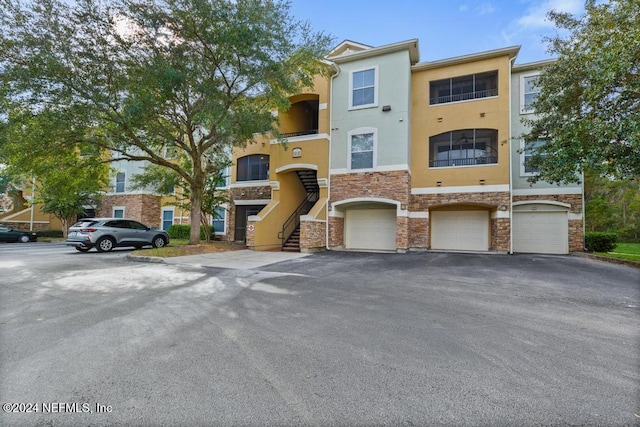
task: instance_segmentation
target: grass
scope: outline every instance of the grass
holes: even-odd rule
[[[232,251],[246,249],[246,245],[233,242],[228,242],[214,241],[208,244],[204,243],[197,245],[188,245],[188,240],[172,240],[169,246],[161,248],[140,249],[133,251],[131,255],[138,256],[165,257],[170,257],[196,255],[207,253],[211,253]]]
[[[618,243],[614,249],[610,252],[594,252],[595,255],[607,257],[614,258],[629,260],[633,261],[640,262],[640,243]]]

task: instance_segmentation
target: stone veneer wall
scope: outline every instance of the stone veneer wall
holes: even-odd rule
[[[301,220],[300,229],[300,246],[301,252],[309,252],[315,250],[320,250],[325,248],[326,234],[326,221],[318,220]]]
[[[329,217],[329,237],[328,246],[332,248],[337,247],[344,247],[344,218],[340,217]]]
[[[430,209],[452,205],[475,205],[487,209],[492,213],[504,205],[508,213],[510,198],[510,192],[479,192],[477,193],[450,193],[428,194],[417,194],[411,195],[410,212],[430,212]],[[409,247],[414,248],[428,248],[430,244],[430,218],[409,218]],[[491,233],[490,248],[497,251],[509,251],[510,227],[510,222],[508,218],[492,218],[490,227]]]
[[[31,224],[30,221],[13,221],[15,222],[9,221],[0,221],[0,225],[5,225],[17,229],[21,230],[28,231]],[[50,222],[34,221],[32,225],[33,226],[32,231],[41,231],[50,229]],[[70,223],[69,227],[74,224]]]
[[[330,175],[330,204],[351,198],[381,198],[393,200],[408,205],[410,198],[410,176],[408,171],[391,171],[387,172],[365,172]],[[344,218],[338,217],[329,217],[329,247],[344,247]],[[405,250],[408,246],[408,219],[400,217],[397,221],[397,230],[396,243],[399,250]]]
[[[389,172],[367,172],[332,175],[330,179],[330,203],[352,198],[371,197],[384,198],[398,201],[403,204],[408,204],[410,196],[410,176],[408,171],[393,171]]]
[[[131,194],[127,195],[116,195],[104,196],[96,213],[96,217],[111,217],[113,214],[113,206],[125,206],[125,217],[139,221],[148,226],[161,227],[161,217],[160,198],[159,196],[144,194]]]
[[[552,201],[570,204],[569,212],[573,214],[577,214],[581,215],[583,211],[582,198],[582,194],[558,194],[556,195],[537,195],[513,196],[513,202],[521,202],[525,201],[536,202]],[[569,219],[568,224],[568,236],[569,252],[580,252],[584,251],[584,231],[582,219]]]

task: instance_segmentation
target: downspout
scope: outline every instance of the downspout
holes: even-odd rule
[[[513,254],[513,178],[513,164],[512,141],[512,113],[513,115],[512,106],[512,70],[513,64],[516,58],[514,57],[509,60],[509,113],[508,117],[509,119],[509,135],[508,139],[509,149],[509,219],[510,231],[509,254]]]
[[[327,189],[327,203],[325,208],[326,212],[325,242],[325,248],[329,251],[329,230],[330,218],[329,205],[331,198],[331,157],[332,137],[333,129],[332,125],[333,107],[333,80],[339,76],[341,69],[333,62],[330,64],[335,68],[336,72],[335,74],[331,76],[330,82],[329,93],[330,98],[329,101],[330,108],[329,123],[329,139],[328,166]]]
[[[585,212],[586,212],[585,200],[584,179],[585,179],[584,175],[584,171],[583,170],[581,174],[582,176],[581,183],[582,205],[581,213],[582,217],[583,239],[583,251],[587,252],[586,243],[586,216]]]
[[[34,219],[35,199],[35,188],[36,178],[32,176],[32,186],[31,203],[30,218],[30,222],[29,231],[33,231]]]

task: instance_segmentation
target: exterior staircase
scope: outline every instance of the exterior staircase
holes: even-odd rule
[[[282,230],[279,234],[279,237],[282,238],[282,251],[293,252],[300,252],[300,216],[308,213],[318,199],[319,195],[319,186],[317,180],[317,172],[313,170],[298,170],[296,173],[307,193],[306,197],[285,223]]]
[[[282,247],[282,251],[291,252],[300,252],[300,225],[298,225],[292,234],[287,239]]]

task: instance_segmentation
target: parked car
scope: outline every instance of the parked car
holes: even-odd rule
[[[109,252],[115,247],[130,247],[141,248],[145,246],[162,247],[169,243],[169,235],[164,231],[153,227],[149,227],[135,220],[120,218],[84,218],[69,228],[66,244],[81,252],[85,252],[94,247],[100,252]]]
[[[31,241],[36,242],[38,237],[35,232],[19,230],[9,226],[0,225],[0,241],[5,242],[15,242],[26,243]]]

